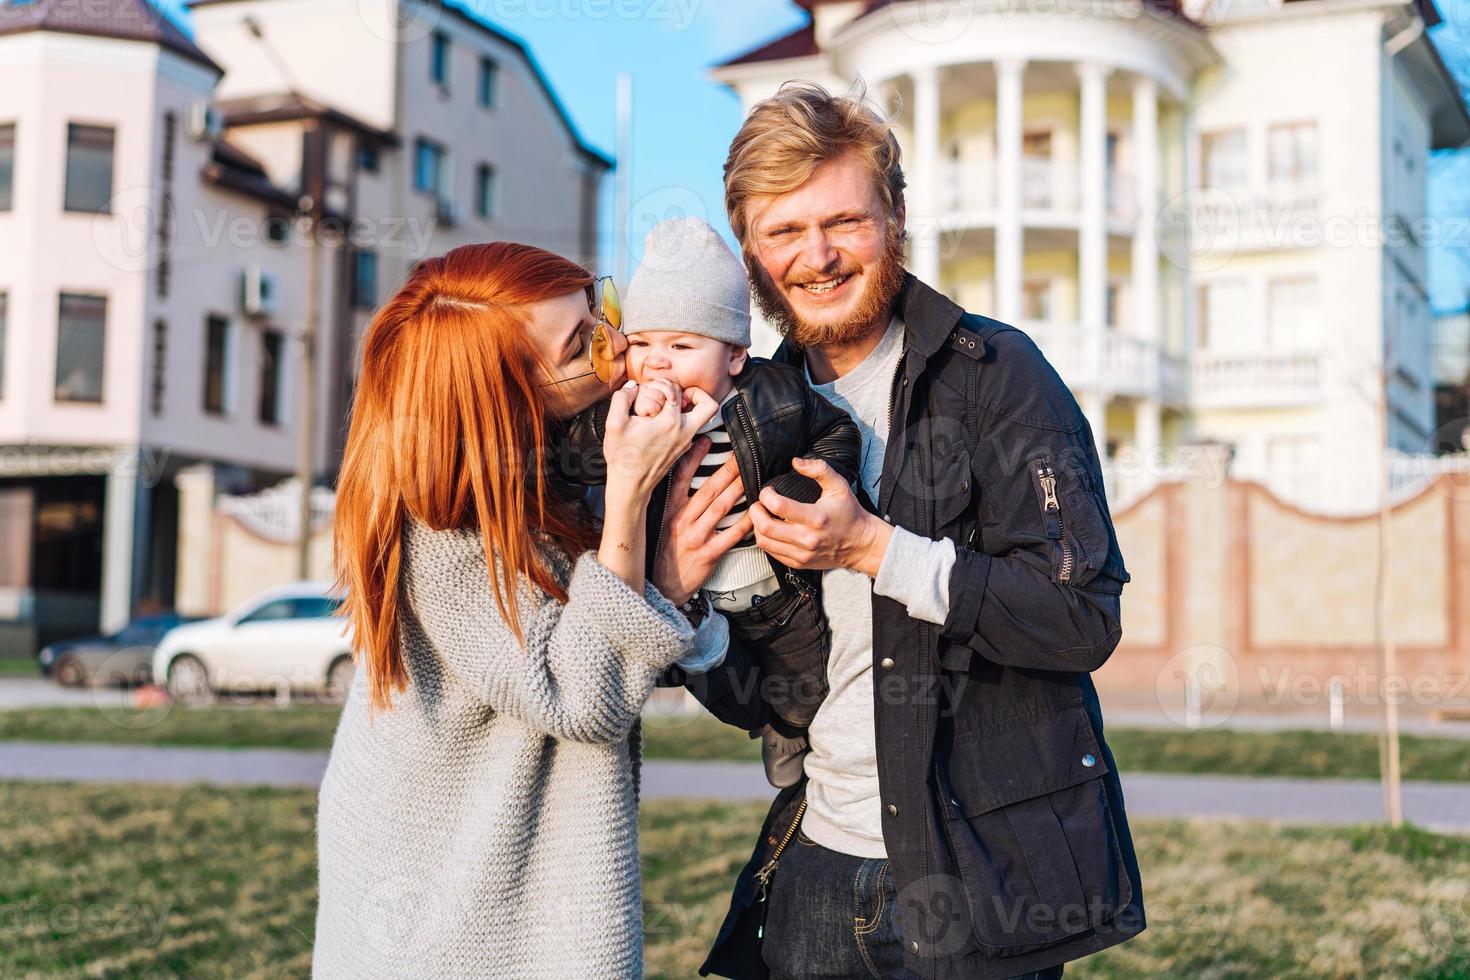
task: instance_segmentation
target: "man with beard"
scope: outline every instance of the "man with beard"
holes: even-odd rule
[[[1104,664],[1120,638],[1119,596],[1127,577],[1103,493],[1102,472],[1090,428],[1068,389],[1025,333],[962,309],[903,270],[904,184],[897,139],[862,99],[834,97],[815,85],[790,84],[752,111],[731,145],[725,168],[726,204],[760,307],[786,338],[774,359],[800,366],[814,388],[853,417],[863,432],[863,455],[857,492],[820,461],[796,460],[795,468],[822,485],[821,499],[806,505],[766,491],[749,507],[759,547],[791,569],[820,570],[820,599],[831,627],[830,690],[810,726],[803,778],[777,795],[702,974],[787,980],[814,977],[1060,977],[1063,963],[1128,939],[1144,928],[1142,888],[1117,776],[1090,672]],[[772,720],[755,662],[733,643],[723,668],[688,683],[720,719],[754,733]],[[711,535],[709,492],[697,494],[670,519],[670,561],[697,554]]]

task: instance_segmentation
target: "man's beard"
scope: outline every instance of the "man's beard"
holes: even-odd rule
[[[749,251],[742,251],[757,307],[766,320],[775,326],[787,341],[798,348],[841,347],[859,342],[892,316],[894,301],[903,284],[903,238],[901,233],[891,230],[886,233],[883,250],[877,262],[861,275],[866,282],[863,295],[851,316],[831,324],[816,324],[801,319],[792,308],[784,294]],[[830,274],[835,277],[855,274],[861,271],[856,267],[843,267]]]

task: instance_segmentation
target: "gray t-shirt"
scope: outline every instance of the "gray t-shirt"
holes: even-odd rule
[[[831,850],[862,857],[885,857],[875,735],[871,598],[874,592],[905,603],[911,617],[942,624],[948,609],[948,580],[956,555],[950,541],[930,541],[896,526],[876,580],[851,569],[834,569],[823,572],[823,607],[832,631],[832,648],[827,669],[829,692],[808,728],[812,751],[805,757],[808,803],[802,826],[808,837]],[[861,429],[863,442],[861,480],[870,498],[877,501],[889,430],[890,396],[903,350],[904,326],[894,317],[882,339],[860,364],[830,384],[813,385],[814,389],[851,416]]]

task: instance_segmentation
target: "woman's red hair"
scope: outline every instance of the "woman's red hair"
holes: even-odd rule
[[[392,695],[409,683],[399,639],[399,585],[402,527],[407,513],[434,529],[479,528],[487,557],[499,555],[502,573],[489,579],[499,612],[519,639],[523,637],[514,598],[520,575],[562,602],[567,591],[543,561],[532,533],[542,531],[572,556],[593,545],[597,535],[584,509],[549,491],[545,470],[548,419],[540,392],[539,356],[528,335],[524,305],[590,287],[593,278],[582,267],[543,249],[511,243],[466,245],[417,264],[397,294],[377,311],[365,333],[362,362],[338,486],[334,532],[335,564],[360,668],[368,671],[373,708],[392,708]]]

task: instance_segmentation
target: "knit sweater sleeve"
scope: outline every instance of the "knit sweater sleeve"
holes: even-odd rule
[[[525,644],[518,643],[494,602],[478,533],[419,530],[406,550],[405,611],[412,643],[416,638],[437,655],[452,674],[490,708],[556,738],[580,742],[606,743],[625,739],[643,707],[660,672],[690,651],[693,631],[684,616],[649,583],[640,596],[589,551],[580,556],[571,569],[566,603],[558,602],[522,580],[516,596]]]

